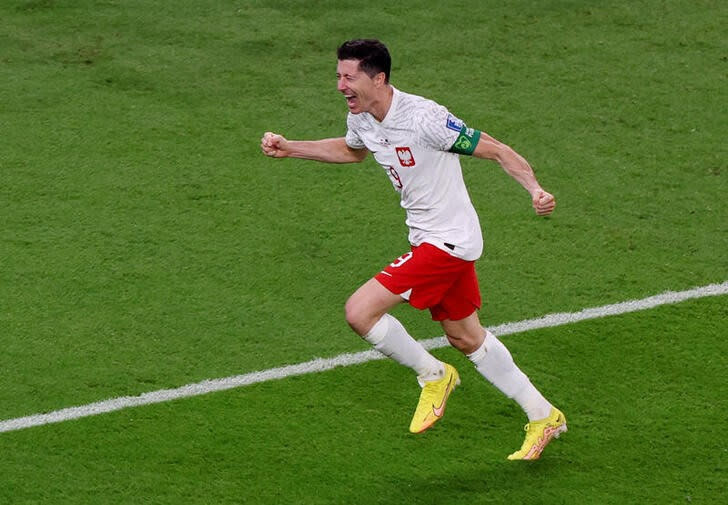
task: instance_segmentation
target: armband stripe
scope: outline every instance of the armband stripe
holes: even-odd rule
[[[466,155],[472,155],[477,145],[482,132],[471,128],[468,128],[464,125],[461,129],[455,142],[449,151],[454,153]]]

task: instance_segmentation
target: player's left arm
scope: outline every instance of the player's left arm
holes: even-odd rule
[[[495,161],[500,164],[504,171],[521,184],[531,195],[533,208],[539,216],[545,216],[552,213],[556,205],[555,197],[543,189],[540,185],[531,166],[523,157],[510,147],[483,132],[479,132],[480,136],[476,140],[474,149],[471,154],[476,157]]]

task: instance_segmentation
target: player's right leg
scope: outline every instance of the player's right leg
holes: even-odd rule
[[[410,432],[419,433],[427,429],[443,416],[447,399],[452,391],[459,382],[459,376],[454,368],[439,361],[408,333],[399,321],[386,312],[404,301],[402,297],[391,292],[375,279],[371,279],[357,290],[348,300],[345,307],[347,321],[354,331],[371,344],[381,353],[410,368],[416,372],[418,380],[423,388],[421,393],[419,402],[410,426]]]
[[[383,354],[412,369],[416,372],[420,381],[443,377],[444,373],[444,366],[410,335],[396,318],[387,313],[395,306],[403,302],[402,297],[392,293],[375,279],[370,279],[355,292],[348,300],[345,307],[347,321],[353,330]]]
[[[347,322],[354,331],[361,336],[365,337],[381,318],[385,314],[389,312],[394,307],[404,302],[403,298],[399,295],[393,293],[379,283],[376,279],[372,278],[356,290],[347,301],[345,307],[345,313]]]

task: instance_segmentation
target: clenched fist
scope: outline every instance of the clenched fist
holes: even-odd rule
[[[287,148],[288,141],[281,135],[270,132],[266,132],[261,140],[261,149],[264,154],[268,156],[278,158],[285,157],[289,155]]]
[[[533,196],[532,201],[533,207],[536,212],[539,216],[546,216],[551,214],[555,208],[556,204],[554,196],[547,192],[542,190],[538,190]]]

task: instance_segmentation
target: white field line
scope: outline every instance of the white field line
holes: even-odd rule
[[[338,367],[354,365],[384,358],[384,356],[373,350],[343,354],[330,358],[318,358],[307,362],[218,379],[212,379],[171,389],[158,390],[134,396],[119,397],[80,406],[66,408],[56,411],[0,421],[0,432],[6,432],[86,417],[133,407],[153,404],[216,392],[289,377],[325,371]],[[578,312],[551,314],[538,318],[503,324],[489,329],[499,336],[574,323],[581,321],[645,310],[663,305],[679,303],[687,300],[728,294],[728,281],[718,284],[714,284],[678,292],[667,292],[642,299],[585,309]],[[446,337],[436,337],[420,341],[428,349],[440,348],[448,345]]]

